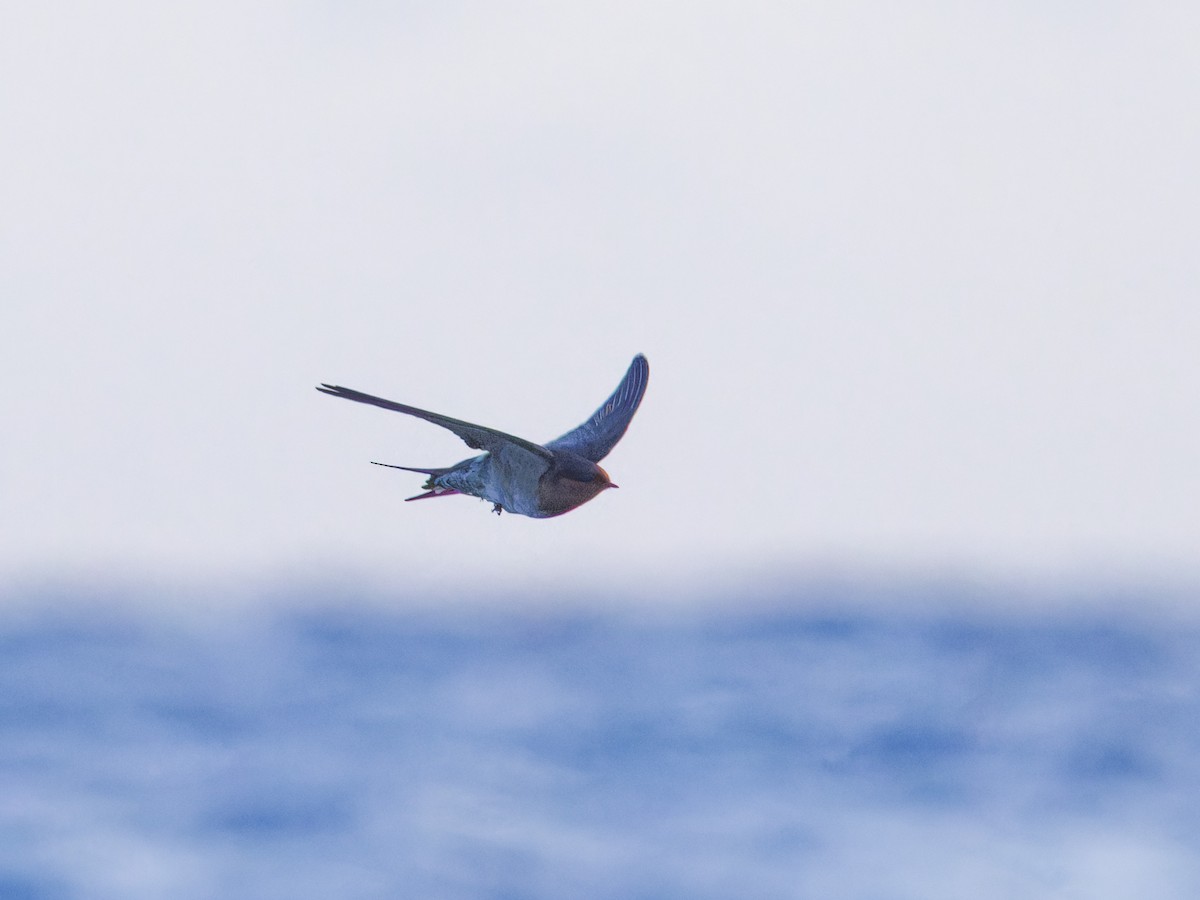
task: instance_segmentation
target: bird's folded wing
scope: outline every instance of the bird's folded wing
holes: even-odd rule
[[[333,396],[371,405],[417,417],[450,430],[464,441],[471,448],[494,453],[505,447],[517,448],[548,462],[553,459],[553,454],[546,447],[500,431],[381,398],[337,385],[323,384],[316,389]]]
[[[594,462],[598,462],[608,454],[624,434],[643,397],[647,386],[649,369],[647,359],[639,353],[633,360],[626,374],[614,392],[588,421],[573,430],[546,444],[547,449],[574,452]]]

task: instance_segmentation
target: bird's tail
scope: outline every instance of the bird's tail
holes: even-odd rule
[[[429,476],[422,486],[426,493],[405,499],[408,501],[440,496],[451,496],[459,493],[457,490],[442,488],[435,484],[436,478],[451,471],[453,467],[439,468],[431,468],[409,467],[372,461],[372,464],[401,470],[420,473]]]
[[[429,468],[409,467],[372,461],[372,464],[380,466],[425,474],[432,478],[437,477],[450,471],[450,468]]]
[[[421,494],[405,498],[406,502],[416,500],[438,497],[451,496],[459,494],[461,492],[451,489],[445,489],[443,490],[431,490]]]

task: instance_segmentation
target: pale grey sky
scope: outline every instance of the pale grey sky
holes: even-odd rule
[[[0,289],[4,293],[0,573],[91,571],[160,576],[333,570],[393,581],[556,582],[582,573],[677,573],[796,564],[1035,572],[1091,568],[1194,573],[1200,544],[1200,253],[1200,54],[1200,11],[1192,4],[420,4],[413,3],[10,4],[0,36]],[[650,357],[651,385],[639,416],[605,466],[623,488],[555,521],[496,518],[474,499],[404,505],[421,478],[370,466],[368,460],[437,466],[470,454],[452,435],[422,422],[321,397],[313,385],[332,381],[542,440],[576,425],[612,390],[635,351]]]

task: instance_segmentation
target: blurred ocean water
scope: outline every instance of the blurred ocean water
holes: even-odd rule
[[[933,898],[1196,898],[1200,892],[1200,629],[1188,624],[1106,615],[887,613],[883,607],[821,612],[781,604],[688,614],[447,608],[445,612],[335,603],[199,627],[127,613],[37,612],[0,618],[0,898],[7,900],[185,898]]]

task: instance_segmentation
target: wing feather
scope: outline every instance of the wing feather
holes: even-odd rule
[[[626,431],[643,398],[648,383],[649,365],[644,355],[637,354],[622,380],[614,392],[587,421],[571,431],[545,444],[548,449],[574,452],[594,462],[598,462],[608,455]]]
[[[547,462],[553,460],[553,454],[545,447],[501,431],[392,401],[337,385],[323,384],[316,389],[332,396],[367,404],[417,417],[447,429],[454,433],[473,449],[494,453],[505,447],[518,448]]]

